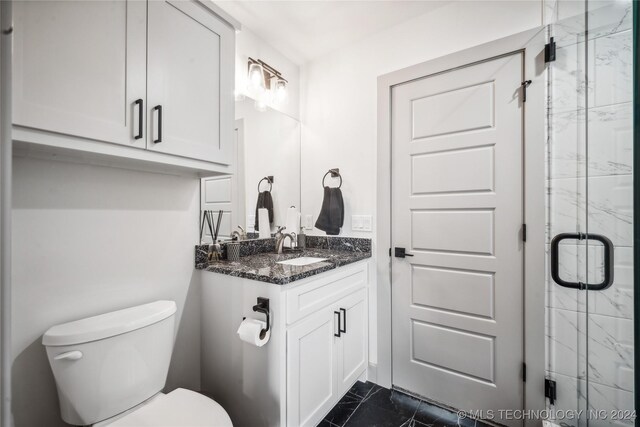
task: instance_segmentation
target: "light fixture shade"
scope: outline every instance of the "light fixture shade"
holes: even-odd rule
[[[282,102],[286,101],[287,97],[287,82],[283,78],[279,78],[276,80],[275,87],[275,98],[278,102]]]
[[[265,89],[266,85],[265,83],[264,70],[262,65],[258,63],[251,63],[249,67],[248,76],[248,84],[250,89],[257,91],[261,91]]]

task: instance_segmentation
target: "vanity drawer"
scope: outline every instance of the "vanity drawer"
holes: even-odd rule
[[[357,289],[366,287],[368,282],[368,275],[367,262],[356,266],[339,268],[336,272],[301,285],[287,291],[286,302],[287,324],[291,324],[337,301],[345,295],[352,292]]]

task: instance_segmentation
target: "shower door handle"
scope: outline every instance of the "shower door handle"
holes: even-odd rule
[[[604,236],[598,234],[576,233],[560,233],[553,238],[551,244],[551,274],[552,278],[558,285],[569,288],[582,290],[586,289],[594,291],[607,289],[613,284],[614,278],[614,249],[611,240]],[[601,242],[604,246],[604,278],[602,282],[598,284],[593,284],[578,282],[572,282],[566,281],[560,278],[559,269],[559,245],[562,240],[584,240],[589,239]]]
[[[586,235],[588,239],[598,241],[602,243],[604,247],[604,277],[602,282],[598,284],[591,284],[587,283],[587,289],[589,290],[598,291],[607,289],[614,283],[614,247],[612,241],[605,236],[598,234],[592,234],[590,233]]]

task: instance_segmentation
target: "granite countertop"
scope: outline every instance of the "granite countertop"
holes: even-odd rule
[[[271,253],[260,253],[243,257],[238,261],[233,262],[225,260],[215,261],[211,263],[199,263],[195,265],[197,269],[238,277],[281,285],[293,282],[371,257],[371,251],[349,250],[351,251],[319,248],[308,248],[302,251],[279,254]],[[327,258],[327,260],[303,266],[296,266],[277,264],[278,261],[303,257],[310,257]]]

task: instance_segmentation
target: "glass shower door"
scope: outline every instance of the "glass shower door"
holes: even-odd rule
[[[552,382],[548,387],[555,390],[555,399],[546,400],[554,422],[561,425],[590,426],[634,425],[633,380],[633,206],[632,29],[632,4],[630,0],[596,2],[559,0],[547,3],[545,8],[549,34],[556,44],[556,61],[548,63],[548,136],[547,155],[548,219],[547,342],[547,376]]]

